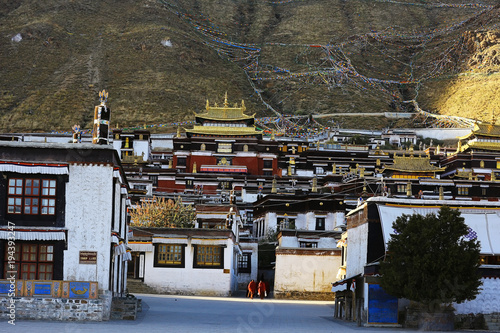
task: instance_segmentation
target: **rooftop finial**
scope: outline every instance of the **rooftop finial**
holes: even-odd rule
[[[208,111],[210,106],[209,105],[209,101],[207,98],[206,103],[206,110]]]
[[[224,107],[228,108],[226,107],[228,107],[227,94],[227,90],[225,93]]]
[[[104,90],[102,90],[99,94],[101,105],[105,105],[107,101],[108,96],[108,92],[107,92]]]

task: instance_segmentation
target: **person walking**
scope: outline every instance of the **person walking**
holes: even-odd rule
[[[264,281],[261,280],[258,285],[258,292],[261,299],[263,299],[265,297],[266,291],[266,287]]]
[[[252,300],[257,290],[257,284],[253,279],[249,282],[248,287],[248,298],[249,296]]]

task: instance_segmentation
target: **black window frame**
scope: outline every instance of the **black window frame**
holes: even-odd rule
[[[65,227],[66,185],[68,179],[68,175],[34,174],[4,172],[6,173],[0,173],[0,198],[4,198],[0,202],[0,225],[7,225],[9,220],[17,226],[30,226],[53,227]],[[8,213],[9,187],[9,179],[23,179],[23,190],[26,179],[37,179],[41,182],[44,180],[55,180],[55,196],[49,198],[55,199],[54,214],[41,214],[42,204],[42,189],[42,182],[40,185],[39,214],[24,214],[23,210],[21,214],[16,214]],[[24,200],[25,195],[21,196]]]
[[[193,268],[212,269],[223,269],[224,267],[224,251],[225,245],[211,245],[197,244],[195,245],[194,246],[193,267]],[[197,255],[198,257],[198,252],[200,247],[208,247],[208,246],[212,247],[216,247],[220,248],[220,260],[219,265],[208,265],[198,264]]]
[[[242,255],[238,255],[237,265],[238,273],[251,273],[251,269],[252,265],[251,266],[252,253],[243,253]],[[244,260],[242,259],[247,258]]]
[[[159,267],[178,268],[185,268],[185,249],[187,245],[188,244],[168,243],[155,243],[154,246],[154,260],[153,267]],[[162,246],[166,246],[180,246],[181,248],[181,254],[182,258],[180,264],[170,264],[160,263],[160,261],[158,257],[160,253],[160,251],[159,247]]]
[[[318,248],[318,242],[312,242],[300,241],[299,243],[299,247],[302,248]]]
[[[316,221],[315,230],[325,230],[326,218],[324,217],[316,217]],[[321,222],[323,223],[320,223]]]
[[[178,166],[185,167],[187,164],[187,157],[183,156],[181,157],[177,157],[177,161],[176,166]]]
[[[53,261],[45,261],[37,259],[36,261],[25,261],[20,258],[22,260],[15,260],[18,263],[28,262],[32,263],[36,262],[37,266],[37,278],[39,275],[38,265],[50,262],[52,265],[52,280],[63,280],[63,265],[64,251],[66,248],[65,241],[22,241],[20,240],[15,242],[15,246],[22,248],[23,245],[37,245],[38,250],[42,245],[53,246]],[[0,278],[5,279],[9,278],[12,275],[9,271],[13,269],[7,265],[13,260],[8,260],[9,251],[11,251],[11,246],[8,245],[8,240],[0,241],[0,255],[2,256],[0,259]],[[21,280],[21,276],[16,276],[16,279]],[[22,257],[22,249],[18,256]],[[37,256],[41,253],[37,252]],[[22,270],[20,266],[18,270]]]

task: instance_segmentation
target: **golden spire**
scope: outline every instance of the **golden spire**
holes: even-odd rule
[[[176,137],[179,138],[181,137],[181,130],[179,125],[177,128],[177,132]]]
[[[246,111],[246,106],[245,108],[244,100],[242,100],[241,105],[242,112]]]
[[[277,182],[275,177],[272,182],[272,186],[271,193],[277,193],[277,189],[276,186]]]
[[[206,110],[208,111],[210,106],[209,105],[209,101],[207,98],[206,103]]]
[[[313,193],[317,192],[317,179],[315,176],[312,181],[312,185],[311,192],[315,192]]]
[[[227,95],[227,91],[225,92],[224,107],[228,108],[226,107],[228,107]]]

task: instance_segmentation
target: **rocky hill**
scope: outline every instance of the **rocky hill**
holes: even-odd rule
[[[0,132],[69,130],[74,123],[90,129],[99,90],[109,90],[108,104],[111,108],[113,126],[126,127],[156,124],[171,124],[194,119],[193,112],[203,108],[206,100],[221,103],[226,90],[230,103],[244,101],[248,109],[263,117],[285,114],[307,115],[312,114],[403,112],[414,111],[415,100],[420,109],[440,114],[490,120],[492,112],[499,113],[500,11],[497,1],[487,0],[472,3],[459,0],[286,0],[282,1],[262,0],[37,0],[0,0]],[[376,128],[409,124],[380,117],[342,117],[325,120],[330,124],[335,121],[345,127]],[[411,125],[422,126],[418,119]]]

